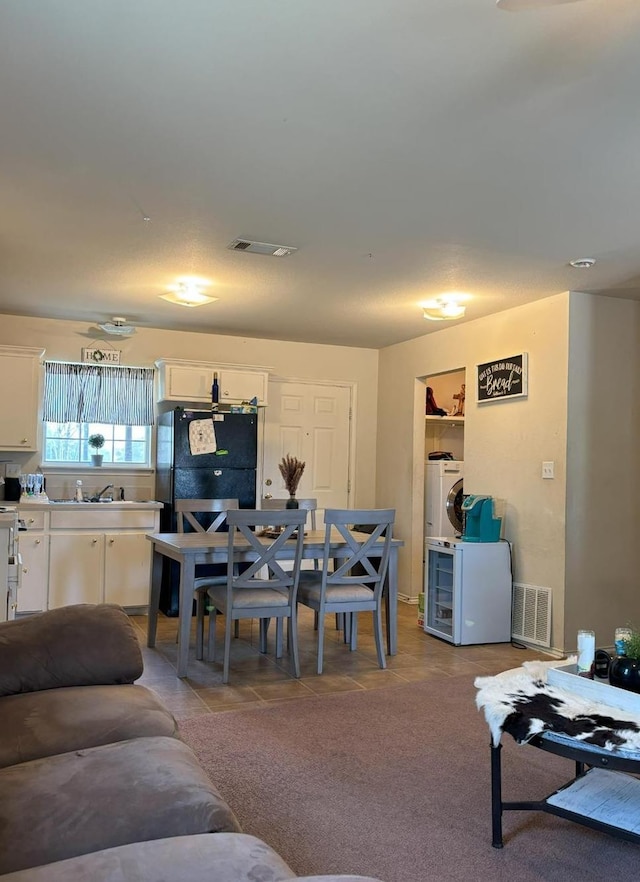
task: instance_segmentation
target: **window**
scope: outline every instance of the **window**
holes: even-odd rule
[[[149,461],[151,430],[154,420],[153,383],[154,369],[55,362],[45,362],[44,421],[44,461],[51,463],[90,463],[92,454],[97,452],[88,446],[88,437],[93,434],[103,434],[106,443],[100,450],[105,462],[114,465],[147,465]]]
[[[150,428],[145,426],[132,426],[97,423],[60,423],[48,421],[45,423],[44,452],[45,460],[50,463],[90,463],[92,453],[99,452],[104,456],[104,463],[118,465],[149,465]],[[103,434],[106,443],[99,451],[95,451],[86,443],[89,436],[96,433]]]

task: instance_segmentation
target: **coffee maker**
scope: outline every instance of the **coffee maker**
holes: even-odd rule
[[[8,502],[16,502],[20,501],[21,489],[19,478],[20,472],[20,465],[14,462],[0,462],[0,478],[4,484],[4,500]]]
[[[470,495],[463,501],[462,509],[464,524],[462,539],[466,542],[498,542],[500,538],[502,519],[494,517],[494,497],[482,495]]]
[[[21,494],[21,489],[19,479],[10,477],[4,477],[4,501],[19,502]]]

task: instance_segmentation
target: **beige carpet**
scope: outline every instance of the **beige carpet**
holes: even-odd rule
[[[299,874],[357,873],[375,876],[387,882],[582,882],[590,880],[638,878],[640,847],[542,813],[507,813],[504,817],[505,848],[498,850],[491,848],[490,809],[489,732],[482,716],[475,708],[472,678],[466,677],[432,680],[398,689],[382,689],[283,702],[271,708],[223,713],[194,718],[181,724],[182,737],[195,751],[213,781],[232,806],[244,830],[268,841]],[[504,740],[503,761],[505,799],[541,799],[570,778],[574,763]]]

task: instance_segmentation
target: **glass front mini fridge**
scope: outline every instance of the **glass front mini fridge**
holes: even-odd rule
[[[512,580],[510,545],[505,541],[487,543],[465,542],[461,539],[432,537],[425,540],[425,602],[424,631],[456,645],[511,642]]]

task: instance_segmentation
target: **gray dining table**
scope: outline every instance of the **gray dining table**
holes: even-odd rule
[[[187,676],[188,659],[194,589],[195,567],[202,564],[227,563],[228,555],[228,533],[151,533],[146,536],[154,548],[150,581],[147,646],[155,647],[161,588],[163,558],[168,558],[177,562],[180,569],[179,594],[177,675],[181,679]],[[387,655],[396,655],[397,648],[398,549],[404,544],[402,540],[393,538],[391,547],[388,571],[384,590],[386,619]],[[325,530],[311,530],[304,536],[303,559],[321,559],[324,554]],[[331,543],[329,553],[332,560],[350,555],[346,541],[336,531]],[[238,539],[234,549],[234,558],[249,561],[255,556],[246,540]],[[278,557],[283,560],[294,558],[295,542],[287,542]],[[354,533],[355,538],[363,542],[370,538],[368,534]],[[242,556],[246,548],[246,557]]]

